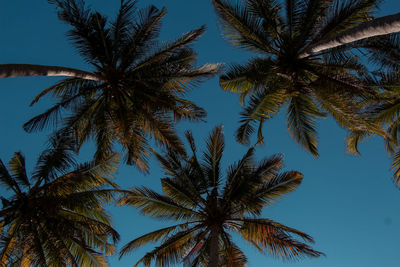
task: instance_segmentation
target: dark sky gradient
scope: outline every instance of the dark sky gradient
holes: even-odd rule
[[[249,266],[344,267],[399,267],[400,209],[400,192],[391,182],[390,160],[386,153],[381,139],[374,137],[361,145],[362,157],[345,154],[345,132],[330,118],[319,122],[320,143],[319,147],[320,159],[315,159],[299,147],[289,136],[286,130],[285,110],[264,125],[265,145],[258,148],[257,159],[277,153],[284,153],[286,170],[299,170],[306,177],[297,191],[283,198],[273,206],[265,209],[263,216],[306,232],[315,238],[315,249],[322,251],[328,256],[317,259],[306,259],[296,262],[285,262],[260,254],[238,238],[239,245],[245,250],[249,259]],[[91,70],[76,52],[65,36],[68,26],[58,20],[54,8],[44,0],[26,0],[12,1],[0,0],[0,62],[58,65]],[[51,130],[32,134],[25,133],[21,127],[24,122],[48,108],[55,100],[47,98],[33,107],[28,106],[33,97],[46,87],[56,82],[58,78],[32,77],[0,80],[0,158],[7,163],[14,151],[23,151],[27,159],[28,167],[32,167]],[[199,55],[199,63],[214,62],[245,62],[251,55],[230,46],[222,37],[217,25],[216,17],[209,0],[141,0],[140,6],[153,4],[159,7],[166,6],[168,10],[161,33],[160,40],[168,40],[203,24],[207,25],[207,33],[194,45]],[[237,127],[240,109],[237,96],[221,90],[216,77],[194,89],[188,96],[208,111],[207,123],[181,123],[177,126],[182,137],[185,129],[192,129],[200,151],[204,146],[204,141],[213,127],[223,123],[226,140],[226,151],[223,159],[224,167],[240,158],[248,148],[235,142],[233,134]],[[115,226],[122,236],[120,246],[142,234],[171,224],[143,217],[132,208],[109,207],[115,221]],[[145,176],[129,166],[121,166],[115,180],[124,188],[143,185],[159,190],[162,173],[158,164],[153,158],[151,162],[151,174]],[[153,246],[147,246],[119,260],[116,256],[110,259],[111,266],[131,266]],[[95,8],[113,17],[118,9],[120,1],[92,1],[86,1]],[[400,4],[395,0],[387,0],[382,6],[381,15],[399,12]],[[79,159],[89,160],[94,148],[88,144]]]

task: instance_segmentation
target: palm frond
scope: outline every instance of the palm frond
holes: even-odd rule
[[[157,266],[167,266],[171,263],[175,263],[180,261],[182,259],[186,249],[187,242],[190,241],[195,232],[199,229],[199,226],[195,226],[188,229],[177,233],[173,235],[164,241],[163,244],[149,252],[143,257],[134,265],[135,267],[142,263],[146,266],[150,266],[151,262],[155,260]]]
[[[282,30],[283,19],[280,17],[281,5],[280,1],[274,0],[248,0],[247,3],[248,11],[258,17],[262,19],[262,27],[271,37],[275,38],[279,38]]]
[[[61,120],[61,116],[62,110],[76,104],[76,100],[77,102],[81,96],[79,95],[75,95],[61,101],[43,113],[31,119],[23,125],[24,130],[28,132],[40,131],[47,127],[48,127],[50,123],[53,127],[59,126]]]
[[[246,195],[250,193],[252,188],[255,184],[255,183],[259,182],[258,177],[254,177],[252,171],[255,164],[255,160],[254,155],[255,151],[254,146],[247,151],[240,161],[230,166],[227,173],[226,184],[223,190],[223,199],[228,203],[235,202],[239,195]]]
[[[400,152],[398,151],[396,151],[393,156],[392,159],[392,170],[394,171],[393,180],[396,186],[400,187]]]
[[[65,172],[68,168],[76,164],[73,156],[76,151],[76,143],[73,137],[67,132],[62,133],[56,133],[50,137],[48,144],[48,149],[44,150],[40,155],[37,161],[33,174],[33,178],[39,180],[39,179],[50,180],[55,178],[57,174]]]
[[[150,242],[156,242],[160,240],[166,240],[169,235],[178,229],[186,229],[188,226],[187,222],[183,224],[180,224],[160,229],[157,230],[146,234],[139,237],[131,241],[125,245],[124,246],[121,250],[120,254],[120,258],[126,254],[139,247]]]
[[[259,219],[249,219],[242,219],[243,223],[240,233],[244,239],[255,243],[262,248],[267,250],[272,255],[285,259],[295,260],[306,256],[309,257],[318,257],[325,254],[314,250],[309,246],[292,238],[291,234],[297,235],[303,238],[308,242],[312,241],[311,237],[299,231],[274,222],[269,220]]]
[[[169,43],[167,43],[160,49],[151,55],[138,62],[132,69],[130,69],[131,72],[136,71],[142,68],[148,67],[161,61],[166,59],[172,55],[181,48],[186,47],[198,39],[205,31],[205,27],[203,26],[193,30],[186,33],[177,39]]]
[[[255,125],[258,121],[259,125],[259,130],[258,141],[263,141],[262,130],[262,122],[267,119],[271,118],[273,115],[277,113],[288,97],[284,90],[276,90],[268,88],[262,88],[250,97],[250,99],[243,111],[240,113],[241,117],[240,122],[239,120],[240,125],[236,132],[236,138],[240,143],[249,144],[251,135],[255,130]]]
[[[245,267],[248,261],[247,258],[244,253],[236,244],[232,242],[231,237],[226,233],[222,236],[222,240],[224,244],[221,252],[224,256],[225,257],[221,257],[221,263],[220,261],[221,266],[230,267]]]
[[[16,152],[13,157],[10,161],[9,164],[9,168],[13,177],[20,185],[29,187],[30,185],[26,171],[25,162],[25,158],[21,152]]]
[[[206,146],[207,148],[203,155],[203,162],[202,164],[205,174],[209,181],[209,186],[214,187],[219,186],[221,177],[220,176],[220,164],[224,149],[225,146],[223,134],[223,126],[219,126],[214,129],[210,135],[206,142]]]
[[[0,159],[0,182],[1,184],[6,186],[7,188],[12,190],[17,194],[21,193],[21,190],[18,184],[8,171],[6,167],[2,161]]]
[[[65,100],[68,96],[72,96],[78,94],[83,91],[88,90],[92,90],[97,88],[98,83],[93,81],[80,78],[76,78],[72,78],[64,79],[54,85],[51,86],[42,91],[34,98],[30,104],[31,106],[38,102],[44,96],[51,92],[53,97],[60,97]]]
[[[202,205],[203,200],[197,190],[193,190],[192,186],[187,187],[187,183],[183,183],[179,181],[175,181],[169,178],[161,179],[162,191],[168,196],[179,204],[190,208],[194,208]]]
[[[323,117],[324,115],[315,105],[310,98],[304,95],[300,95],[292,98],[288,108],[288,127],[292,137],[308,151],[312,154],[317,157],[318,156],[317,147],[317,134],[315,129],[316,125],[315,118]]]
[[[188,208],[178,204],[172,199],[166,196],[161,195],[147,188],[135,188],[130,190],[129,194],[123,197],[118,201],[118,205],[128,205],[133,206],[140,210],[142,214],[151,216],[157,218],[167,218],[176,220],[197,218],[202,215],[200,213],[190,208]]]
[[[217,14],[220,18],[224,27],[224,36],[233,44],[249,51],[261,53],[269,53],[274,51],[270,44],[272,41],[265,32],[261,19],[253,15],[247,8],[240,5],[232,5],[224,0],[213,0],[214,7],[217,11]]]
[[[356,155],[360,155],[358,148],[359,143],[360,143],[364,140],[369,137],[370,134],[368,132],[362,131],[353,131],[347,135],[346,138],[346,144],[347,142],[346,150],[351,153]]]

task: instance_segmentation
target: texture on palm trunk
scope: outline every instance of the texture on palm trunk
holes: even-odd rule
[[[95,74],[88,72],[76,69],[56,66],[34,65],[28,64],[0,64],[0,78],[8,78],[30,76],[67,76],[96,81],[100,81],[101,77]]]
[[[206,31],[204,26],[190,31],[173,41],[160,43],[157,39],[161,28],[161,20],[166,14],[165,8],[160,10],[153,6],[141,9],[137,8],[136,1],[130,0],[122,1],[119,11],[115,19],[111,21],[106,16],[85,7],[84,0],[50,0],[57,8],[59,18],[71,26],[68,36],[84,60],[93,67],[93,71],[89,72],[59,67],[28,65],[4,65],[3,75],[64,75],[71,76],[44,90],[33,100],[32,105],[45,95],[51,94],[58,99],[58,103],[43,113],[33,118],[24,125],[24,129],[29,132],[40,130],[50,125],[56,127],[58,132],[73,131],[80,146],[89,139],[93,139],[97,145],[96,159],[100,159],[115,149],[115,145],[119,145],[125,154],[125,161],[129,164],[136,165],[140,170],[148,171],[147,159],[151,151],[148,139],[153,139],[157,144],[183,152],[183,146],[175,131],[175,123],[180,120],[201,121],[206,115],[206,111],[185,98],[185,93],[204,80],[216,75],[219,70],[219,64],[208,64],[196,66],[196,54],[190,46]]]
[[[269,219],[259,218],[264,207],[271,205],[282,196],[295,190],[302,180],[303,175],[296,171],[280,172],[283,165],[283,157],[276,155],[256,162],[254,155],[254,148],[250,148],[242,158],[227,169],[225,179],[221,169],[221,160],[225,146],[222,127],[216,127],[206,142],[206,148],[200,160],[197,151],[191,132],[185,132],[192,154],[191,156],[179,154],[170,149],[164,155],[156,154],[167,176],[161,180],[163,193],[160,194],[146,187],[133,188],[118,201],[119,205],[130,205],[140,210],[142,214],[163,220],[168,219],[179,223],[154,231],[132,240],[123,247],[120,254],[122,256],[148,243],[159,242],[161,243],[138,261],[135,266],[142,264],[149,267],[154,261],[156,265],[163,267],[183,262],[184,266],[213,266],[235,267],[246,266],[247,258],[239,247],[233,242],[231,234],[236,233],[260,251],[285,259],[298,259],[304,257],[320,257],[322,253],[313,249],[305,243],[314,241],[309,235]]]
[[[116,192],[114,183],[110,180],[118,163],[118,157],[113,154],[109,155],[107,160],[102,162],[89,162],[77,165],[74,161],[72,156],[76,146],[67,136],[56,136],[51,139],[51,147],[40,154],[34,170],[29,178],[25,164],[25,157],[19,152],[15,153],[7,168],[0,159],[0,184],[12,193],[1,196],[0,223],[0,266],[36,266],[45,267],[82,266],[103,267],[108,266],[106,256],[114,254],[114,243],[119,239],[119,235],[111,226],[111,219],[102,206],[112,201]],[[108,239],[113,239],[111,244]]]
[[[314,45],[306,52],[300,55],[300,57],[305,57],[324,50],[335,48],[335,47],[351,43],[356,41],[365,39],[371,37],[375,37],[377,36],[400,32],[400,13],[390,15],[378,18],[362,23],[359,25],[344,32],[339,34],[331,39],[325,40]]]
[[[373,18],[373,13],[379,1],[375,0],[336,1],[314,0],[310,1],[294,0],[279,1],[267,0],[250,0],[240,1],[212,0],[222,24],[225,37],[234,45],[251,52],[255,52],[257,56],[249,60],[247,64],[232,64],[226,73],[220,77],[220,84],[223,89],[240,94],[242,103],[247,104],[241,113],[240,127],[237,132],[237,140],[243,143],[249,143],[251,135],[258,129],[258,140],[262,141],[262,127],[264,122],[287,106],[287,125],[291,136],[308,151],[317,157],[317,119],[326,117],[329,113],[340,126],[353,132],[375,133],[386,137],[386,132],[375,122],[363,115],[359,104],[366,100],[375,98],[379,91],[367,81],[370,74],[369,70],[362,63],[357,52],[361,49],[363,53],[370,57],[370,62],[376,63],[378,67],[391,65],[384,58],[396,46],[397,34],[360,39],[351,43],[320,50],[318,46],[329,42],[339,36],[345,36],[353,30],[373,27],[370,22]]]

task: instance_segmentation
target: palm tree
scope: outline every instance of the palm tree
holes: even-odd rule
[[[52,123],[61,131],[73,129],[80,146],[89,139],[93,139],[97,144],[96,158],[100,159],[112,151],[115,144],[119,143],[125,152],[126,163],[136,165],[140,170],[148,171],[147,160],[150,151],[149,138],[153,138],[157,143],[183,152],[183,147],[175,132],[174,121],[184,119],[197,122],[206,116],[206,111],[183,97],[186,92],[204,79],[214,76],[219,70],[219,64],[207,64],[195,67],[196,54],[190,47],[205,31],[204,26],[193,30],[173,41],[161,44],[156,40],[159,34],[162,19],[166,13],[166,8],[160,10],[153,6],[138,11],[134,0],[122,1],[117,17],[111,22],[106,17],[85,7],[83,0],[51,0],[57,6],[59,18],[73,27],[68,34],[79,53],[93,68],[91,72],[61,67],[20,64],[11,64],[0,66],[1,77],[12,77],[30,75],[58,75],[71,76],[44,90],[32,101],[32,105],[45,95],[51,94],[60,101],[45,112],[33,118],[24,125],[24,129],[29,132],[40,130]],[[68,115],[61,115],[64,109]]]
[[[262,142],[262,126],[265,120],[275,115],[278,111],[287,105],[287,121],[288,129],[293,138],[312,154],[318,156],[317,143],[316,119],[326,117],[328,112],[340,126],[355,132],[376,133],[386,137],[386,132],[363,115],[357,103],[376,97],[378,91],[368,83],[369,71],[360,61],[357,51],[361,51],[371,58],[370,62],[380,67],[387,67],[394,64],[384,59],[388,54],[400,52],[397,42],[396,34],[377,36],[386,33],[381,21],[391,21],[391,31],[397,31],[395,18],[389,17],[373,20],[373,12],[379,1],[375,0],[358,0],[354,1],[314,0],[307,1],[285,0],[283,6],[279,1],[267,0],[254,0],[240,1],[235,4],[225,0],[212,0],[223,25],[225,37],[234,45],[259,55],[245,64],[232,65],[225,74],[220,77],[221,88],[240,94],[242,104],[247,100],[245,109],[241,112],[240,126],[237,132],[237,140],[243,143],[249,143],[249,138],[258,124],[258,139]],[[366,30],[376,29],[372,35],[366,34]]]
[[[41,153],[30,179],[27,173],[24,156],[19,152],[15,153],[8,165],[8,169],[0,159],[0,183],[9,193],[0,197],[2,205],[0,211],[0,266],[108,266],[107,261],[103,254],[110,255],[114,253],[114,243],[119,239],[119,235],[111,226],[111,219],[102,206],[114,199],[115,189],[107,189],[106,185],[117,186],[110,180],[118,162],[118,157],[114,154],[109,155],[108,160],[101,162],[89,162],[77,165],[72,157],[75,146],[70,139],[60,136],[52,137],[50,148]]]
[[[166,266],[182,261],[189,266],[244,266],[248,260],[239,247],[232,241],[231,233],[237,233],[261,252],[266,252],[284,259],[296,259],[304,256],[317,257],[323,254],[295,238],[299,237],[308,242],[314,242],[309,235],[269,219],[259,218],[263,208],[272,204],[282,196],[295,190],[302,180],[303,175],[297,171],[279,172],[283,165],[281,156],[275,155],[257,163],[254,157],[254,148],[250,148],[241,160],[229,166],[223,182],[220,165],[224,149],[223,127],[218,127],[213,130],[206,144],[207,148],[203,155],[203,160],[199,161],[191,132],[185,133],[192,152],[191,157],[181,155],[170,149],[165,155],[156,155],[164,170],[167,177],[161,180],[163,195],[145,187],[134,188],[119,200],[119,205],[131,205],[140,210],[142,214],[161,219],[167,219],[179,222],[175,225],[160,229],[137,238],[125,245],[120,254],[122,256],[147,243],[161,241],[161,244],[140,259],[135,266],[141,263],[148,267],[154,259],[157,266]]]

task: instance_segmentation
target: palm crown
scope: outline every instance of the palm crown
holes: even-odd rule
[[[259,217],[263,208],[272,204],[282,196],[295,190],[302,180],[303,175],[297,171],[281,172],[282,164],[282,157],[276,155],[257,163],[254,158],[254,148],[250,148],[243,158],[228,168],[226,178],[222,179],[220,164],[224,148],[224,143],[222,127],[217,127],[211,134],[207,142],[207,148],[200,162],[196,155],[196,149],[192,135],[188,131],[186,136],[193,153],[191,157],[186,157],[169,150],[163,157],[157,153],[157,157],[168,177],[162,179],[162,186],[163,194],[159,194],[148,188],[134,188],[119,201],[119,205],[132,205],[139,209],[143,214],[162,219],[168,219],[181,222],[179,224],[154,231],[133,240],[124,246],[121,252],[121,256],[146,243],[161,241],[160,245],[140,259],[139,263],[149,266],[154,259],[157,266],[168,266],[183,259],[184,263],[194,266],[244,266],[247,261],[246,257],[240,249],[232,242],[231,233],[236,232],[262,252],[266,252],[284,259],[294,259],[304,256],[317,257],[322,254],[306,244],[296,240],[295,235],[309,242],[313,241],[309,235],[271,220]]]
[[[258,140],[262,141],[262,126],[264,121],[275,114],[287,104],[287,122],[289,131],[296,141],[317,157],[317,142],[316,119],[325,117],[328,111],[339,125],[350,130],[354,133],[366,132],[379,134],[385,136],[384,132],[379,126],[360,114],[362,112],[357,104],[364,100],[374,98],[377,92],[370,82],[371,75],[368,70],[360,61],[355,48],[362,49],[364,53],[370,56],[372,62],[380,66],[390,67],[394,63],[385,60],[385,56],[391,53],[391,47],[396,47],[396,39],[393,35],[374,37],[359,40],[328,49],[312,50],[315,46],[333,39],[337,36],[373,18],[373,12],[379,1],[369,0],[346,1],[322,0],[299,1],[295,0],[286,0],[283,6],[279,1],[267,0],[253,0],[241,1],[236,4],[223,0],[212,0],[223,25],[225,37],[234,45],[258,54],[246,64],[232,65],[220,79],[220,84],[223,89],[239,93],[243,102],[248,99],[247,104],[241,114],[241,124],[237,132],[237,139],[245,143],[249,143],[249,137],[255,130],[256,124],[259,123]]]
[[[156,40],[159,34],[162,19],[166,13],[165,9],[158,10],[154,5],[137,11],[136,1],[121,1],[121,6],[116,19],[110,22],[105,16],[86,8],[82,0],[54,0],[50,2],[57,4],[59,17],[74,28],[67,33],[80,54],[94,69],[92,75],[65,79],[41,92],[34,100],[32,104],[48,93],[58,98],[59,102],[44,113],[32,119],[24,125],[25,130],[30,131],[41,129],[50,123],[59,123],[62,109],[68,110],[68,116],[62,119],[61,131],[73,129],[80,144],[93,137],[97,144],[97,159],[113,150],[113,144],[118,142],[126,152],[126,160],[128,164],[135,164],[139,169],[148,171],[147,158],[150,151],[148,137],[154,138],[157,143],[182,151],[183,147],[174,130],[174,120],[187,119],[197,122],[207,114],[204,110],[183,97],[189,88],[206,78],[215,75],[219,66],[211,63],[195,68],[196,54],[189,46],[205,31],[203,27],[190,31],[174,41],[160,45]]]
[[[75,145],[64,137],[54,137],[50,148],[41,153],[30,179],[27,174],[24,156],[19,152],[15,153],[9,164],[9,169],[0,160],[0,184],[11,192],[7,198],[1,197],[2,205],[0,212],[0,266],[108,266],[104,255],[110,255],[114,253],[114,243],[119,239],[119,235],[111,226],[111,219],[102,206],[113,200],[115,193],[113,189],[106,189],[105,184],[115,186],[110,180],[118,162],[118,156],[109,154],[108,160],[103,162],[90,162],[82,164],[75,164],[72,155]]]

